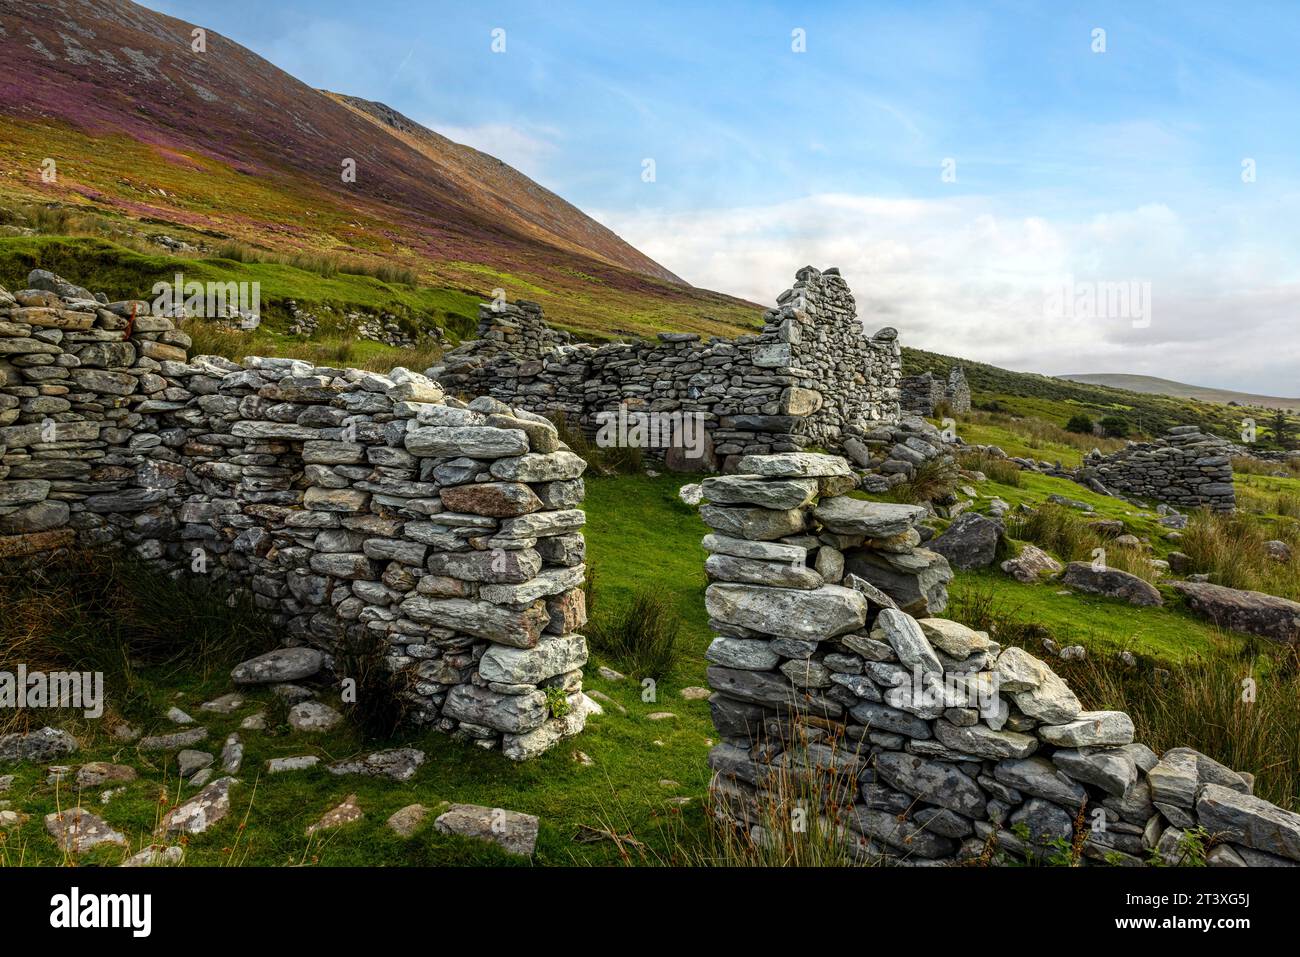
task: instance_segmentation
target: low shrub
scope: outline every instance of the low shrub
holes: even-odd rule
[[[1094,423],[1089,416],[1082,414],[1074,414],[1065,425],[1065,429],[1070,432],[1087,435],[1092,435],[1095,427]]]
[[[182,677],[205,680],[254,655],[279,645],[272,623],[255,608],[247,591],[230,591],[219,581],[189,574],[175,579],[147,564],[118,553],[75,552],[59,559],[0,570],[0,663],[0,670],[13,672],[20,663],[30,669],[102,672],[113,701],[129,707],[153,685]],[[27,711],[10,712],[6,724],[25,728]],[[143,681],[138,673],[147,668],[152,681]]]

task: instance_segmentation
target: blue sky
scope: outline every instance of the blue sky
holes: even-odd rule
[[[382,101],[439,131],[501,157],[584,209],[693,283],[770,303],[803,264],[842,266],[868,327],[896,324],[909,344],[1042,372],[1135,371],[1253,391],[1299,395],[1300,109],[1300,6],[1178,3],[717,3],[463,3],[150,0],[151,7],[224,33],[310,84]],[[1147,315],[1044,314],[1045,291],[1072,278],[1075,284],[1150,283]],[[492,52],[492,30],[505,30],[505,53]],[[795,29],[805,31],[806,52],[792,50]],[[654,182],[642,179],[644,160],[654,159]],[[1253,161],[1254,182],[1243,182],[1243,161]],[[1105,52],[1094,52],[1096,29],[1104,30]]]

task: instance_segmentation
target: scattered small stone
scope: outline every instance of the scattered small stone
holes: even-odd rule
[[[244,751],[242,742],[237,733],[231,733],[225,741],[221,754],[221,763],[222,771],[227,774],[237,774],[242,765]]]
[[[208,734],[207,729],[201,727],[184,731],[146,737],[141,739],[138,745],[139,749],[143,751],[176,750],[196,744],[206,739]]]
[[[165,815],[159,827],[159,834],[165,835],[178,833],[195,834],[203,833],[226,816],[230,809],[229,790],[238,780],[232,777],[223,777],[205,786],[198,794],[174,808]]]
[[[126,792],[126,787],[120,787],[104,790],[99,797],[99,804],[106,805],[115,798]]]
[[[691,687],[683,688],[680,693],[683,698],[687,700],[705,700],[712,695],[712,690],[703,687],[693,686]]]
[[[231,672],[232,679],[236,685],[267,684],[293,681],[312,676],[319,672],[324,663],[324,656],[319,650],[303,647],[273,650],[237,665]]]
[[[82,853],[102,844],[126,845],[126,839],[124,835],[114,830],[100,818],[80,806],[46,815],[45,820],[46,830],[54,839],[59,848],[66,853]]]
[[[625,675],[611,668],[602,665],[598,667],[597,672],[602,679],[609,681],[621,681],[625,679]]]
[[[265,711],[260,711],[247,717],[241,721],[240,726],[241,730],[254,731],[264,731],[267,727],[267,715]]]
[[[313,755],[306,755],[302,756],[296,756],[273,758],[267,761],[267,772],[273,774],[304,770],[314,767],[320,762],[320,757]]]
[[[187,779],[187,784],[192,787],[203,787],[214,777],[214,770],[211,766],[200,770]]]
[[[580,750],[575,750],[572,755],[574,761],[582,766],[591,766],[595,763],[589,755]]]
[[[395,833],[404,838],[409,838],[417,831],[424,821],[428,813],[428,808],[420,804],[412,804],[398,810],[387,819],[386,826]]]
[[[222,714],[231,714],[243,706],[245,699],[238,692],[232,692],[200,705],[200,710]]]
[[[78,751],[78,743],[72,735],[65,731],[51,727],[44,727],[37,731],[28,733],[16,733],[0,736],[0,761],[19,762],[45,762]]]
[[[114,739],[123,742],[132,742],[138,740],[142,733],[139,729],[123,722],[117,722],[110,727],[110,732]]]
[[[343,716],[337,711],[329,706],[317,701],[305,701],[293,706],[288,712],[288,723],[295,731],[315,733],[329,731],[342,722]]]
[[[625,707],[620,704],[606,694],[598,690],[591,690],[585,693],[593,700],[613,708],[621,714],[626,715],[627,711]]]
[[[55,787],[61,785],[72,772],[71,766],[49,766],[47,770],[46,782],[47,786]]]
[[[674,713],[668,712],[653,712],[646,715],[647,719],[653,721],[657,721],[676,718],[677,717]]]
[[[0,810],[0,829],[11,829],[23,826],[29,819],[29,815],[23,814],[6,808]]]
[[[385,777],[397,781],[406,781],[413,777],[426,758],[424,752],[413,748],[399,748],[368,754],[362,758],[335,762],[327,767],[329,772],[336,775],[361,774],[378,777]]]
[[[305,835],[310,836],[320,831],[336,828],[361,819],[365,815],[357,804],[357,794],[349,794],[341,804],[327,812],[321,819],[306,828]]]
[[[189,749],[179,751],[177,758],[178,767],[181,778],[188,778],[193,774],[212,765],[215,759],[211,753]]]
[[[124,867],[150,867],[177,866],[182,862],[184,855],[184,848],[180,845],[171,845],[151,844],[129,858],[119,866]]]
[[[0,793],[7,792],[12,786],[15,776],[11,774],[0,776]]]
[[[271,686],[272,693],[291,706],[313,699],[316,695],[311,689],[292,683],[279,683]]]
[[[129,766],[104,762],[93,762],[82,766],[78,771],[76,777],[76,784],[79,789],[88,789],[115,782],[128,782],[136,780],[138,775],[135,769]]]
[[[194,719],[180,708],[174,706],[168,710],[167,715],[168,719],[177,724],[184,725],[194,724]]]

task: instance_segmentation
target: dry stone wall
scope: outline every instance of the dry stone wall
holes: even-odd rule
[[[251,357],[238,364],[213,356],[188,357],[190,338],[142,301],[107,302],[48,274],[32,273],[32,289],[0,294],[0,557],[31,557],[73,547],[121,546],[181,573],[205,574],[251,591],[257,604],[284,626],[289,643],[318,648],[339,665],[344,651],[377,648],[400,682],[410,718],[522,760],[581,730],[592,704],[581,692],[585,623],[582,459],[564,447],[550,421],[486,396],[467,403],[447,397],[435,382],[403,368],[387,374],[314,366],[297,360]]]
[[[702,482],[701,516],[709,526],[706,605],[716,637],[707,652],[713,719],[721,740],[709,753],[715,812],[762,844],[774,840],[773,830],[814,815],[860,859],[929,866],[969,862],[1068,861],[1078,846],[1083,863],[1123,865],[1207,863],[1214,866],[1293,866],[1300,861],[1300,817],[1253,795],[1253,775],[1236,772],[1186,747],[1158,754],[1134,740],[1134,722],[1121,711],[1088,711],[1051,667],[1017,647],[1003,648],[986,634],[940,616],[941,600],[919,601],[915,586],[856,576],[855,554],[896,555],[899,567],[910,567],[923,508],[847,498],[838,482],[848,463],[831,456],[755,455],[740,460],[737,474]]]
[[[900,353],[896,331],[888,327],[867,338],[850,291],[837,270],[805,267],[764,317],[763,331],[754,335],[704,341],[694,333],[663,333],[653,342],[614,343],[598,346],[577,342],[545,325],[540,306],[527,302],[483,304],[476,339],[447,354],[428,374],[454,393],[491,395],[510,404],[549,416],[560,414],[593,437],[602,411],[700,415],[708,438],[703,456],[687,457],[679,439],[660,452],[672,467],[730,471],[743,454],[797,451],[811,447],[839,448],[849,435],[898,420]]]
[[[1174,427],[1163,437],[1149,443],[1130,443],[1123,449],[1109,455],[1090,453],[1076,474],[1076,480],[1088,484],[1094,480],[1111,492],[1153,500],[1172,506],[1183,508],[1205,507],[1217,511],[1231,511],[1236,507],[1231,457],[1234,446],[1227,440],[1201,432],[1196,425]]]
[[[904,377],[900,381],[901,407],[905,412],[931,418],[942,405],[946,405],[951,412],[959,414],[971,411],[971,390],[961,367],[953,367],[945,379],[936,377],[930,372]]]

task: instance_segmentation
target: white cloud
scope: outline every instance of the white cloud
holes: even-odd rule
[[[547,161],[557,153],[556,132],[545,127],[529,131],[504,123],[488,123],[470,126],[460,126],[430,122],[425,125],[457,143],[469,146],[496,158],[536,180],[545,174]]]
[[[1291,273],[1271,256],[1253,256],[1249,248],[1205,248],[1196,229],[1165,204],[1109,212],[1076,224],[1008,214],[984,199],[917,200],[838,194],[822,194],[772,205],[684,212],[603,212],[597,217],[642,251],[696,285],[730,293],[764,304],[772,303],[802,265],[839,266],[856,297],[860,316],[869,332],[887,324],[898,327],[905,344],[1022,370],[1048,373],[1133,372],[1228,388],[1291,395],[1300,391],[1293,372],[1300,354],[1293,323],[1300,312],[1300,283],[1277,280]],[[1131,318],[1058,318],[1048,314],[1045,290],[1069,276],[1079,283],[1150,282],[1150,324],[1136,327]]]

